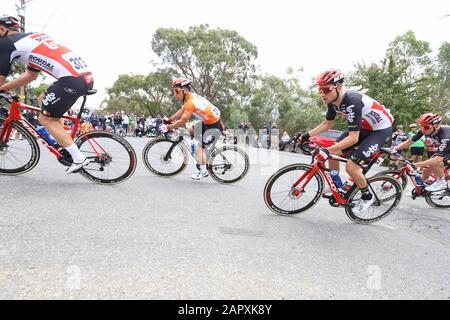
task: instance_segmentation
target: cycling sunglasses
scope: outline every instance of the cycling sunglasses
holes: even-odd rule
[[[421,126],[421,129],[425,130],[426,131],[427,131],[433,128],[433,126],[427,125],[423,126]]]
[[[319,87],[319,90],[320,94],[328,95],[331,92],[336,88],[333,86],[331,87]]]

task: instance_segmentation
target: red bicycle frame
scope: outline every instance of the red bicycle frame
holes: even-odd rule
[[[0,131],[0,140],[7,144],[13,128],[10,124],[14,121],[19,122],[35,139],[39,141],[53,154],[59,159],[64,156],[53,146],[47,143],[34,126],[27,121],[21,114],[20,110],[28,110],[37,113],[41,113],[41,108],[30,106],[22,103],[16,98],[12,98],[10,101],[10,110],[9,115],[6,119],[3,127]],[[101,160],[102,158],[101,152],[106,154],[106,151],[93,139],[87,138],[86,134],[81,125],[81,118],[86,100],[86,94],[85,96],[78,117],[62,116],[63,119],[73,122],[74,124],[71,134],[72,139],[75,139],[76,134],[80,132],[84,135],[94,151]],[[91,141],[92,139],[95,145],[101,149],[100,154]]]
[[[347,199],[342,197],[331,176],[331,170],[325,167],[325,161],[323,162],[316,162],[310,172],[305,172],[301,178],[294,184],[292,188],[296,190],[293,196],[299,197],[302,193],[305,187],[312,179],[316,173],[320,171],[325,178],[327,184],[329,185],[336,202],[339,206],[348,204]],[[362,171],[364,175],[368,172],[375,162],[375,160],[381,156],[382,152],[378,151],[377,153],[372,156],[369,160],[369,164]],[[329,160],[333,160],[347,163],[348,159],[334,155],[330,155]]]

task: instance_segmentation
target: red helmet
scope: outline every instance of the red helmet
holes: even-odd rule
[[[0,16],[0,25],[5,27],[5,28],[14,30],[19,31],[20,31],[21,27],[21,22],[16,18],[12,16],[5,15],[1,15],[3,16]]]
[[[440,115],[432,113],[427,113],[425,114],[424,114],[419,118],[418,123],[422,126],[432,125],[436,125],[442,122],[442,118]]]
[[[181,88],[185,87],[189,87],[190,86],[192,82],[191,80],[186,78],[181,77],[179,78],[175,78],[177,79],[173,80],[172,85],[173,88],[177,87],[181,87]]]
[[[331,84],[335,85],[336,83],[341,82],[341,84],[344,80],[344,75],[341,71],[333,69],[331,69],[321,73],[316,79],[316,85],[321,86]]]

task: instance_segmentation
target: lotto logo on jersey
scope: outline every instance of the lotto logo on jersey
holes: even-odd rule
[[[346,112],[348,117],[348,121],[352,123],[354,122],[356,115],[354,111],[354,107],[353,105],[348,107],[347,106]]]
[[[379,148],[379,145],[377,144],[375,145],[373,145],[369,147],[368,151],[363,151],[364,156],[368,158],[369,158],[377,152]]]
[[[46,95],[44,101],[43,99],[43,103],[46,107],[47,106],[54,101],[55,101],[56,97],[55,93],[50,93]]]
[[[443,139],[441,142],[441,144],[439,148],[440,153],[441,152],[445,152],[445,151],[447,148],[447,146],[450,141],[450,139]]]

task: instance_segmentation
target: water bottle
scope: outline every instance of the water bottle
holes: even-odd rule
[[[415,180],[418,185],[422,187],[426,186],[425,185],[423,180],[420,174],[417,173],[415,176]]]
[[[194,156],[196,156],[197,149],[196,142],[196,141],[192,139],[190,144],[191,148],[191,150]]]
[[[353,186],[354,182],[352,178],[350,177],[349,177],[344,184],[344,188],[343,186],[344,191],[346,191],[351,190],[349,189]]]
[[[49,145],[54,145],[58,142],[53,138],[55,137],[51,136],[45,128],[46,127],[40,126],[39,125],[36,129],[36,130]]]
[[[344,185],[339,175],[339,172],[335,170],[331,171],[331,176],[335,184],[338,189],[342,189]]]

